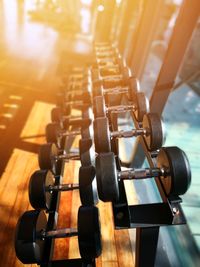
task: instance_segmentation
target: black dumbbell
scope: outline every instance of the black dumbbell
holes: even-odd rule
[[[129,82],[131,77],[129,68],[128,67],[124,67],[122,71],[121,70],[121,74],[117,75],[104,76],[100,76],[100,73],[98,72],[95,73],[96,77],[94,77],[93,81],[94,87],[95,89],[96,84],[99,84],[103,86],[103,88],[108,89],[115,88],[113,87],[125,86],[129,86]]]
[[[88,69],[86,69],[82,72],[75,72],[67,71],[63,73],[61,78],[63,83],[66,85],[67,84],[72,83],[72,84],[76,83],[80,84],[79,83],[83,85],[84,84],[88,83],[89,74]]]
[[[137,78],[133,76],[129,76],[126,81],[127,81],[127,84],[122,86],[117,86],[112,88],[110,87],[107,89],[103,87],[102,82],[101,80],[95,80],[93,83],[93,91],[92,89],[93,98],[97,96],[103,96],[108,98],[110,95],[110,98],[114,96],[122,95],[126,95],[129,101],[134,102],[136,101],[136,95],[139,91],[140,93],[140,87],[139,82]]]
[[[65,145],[66,138],[69,137],[75,137],[81,134],[81,132],[80,130],[72,131],[67,131],[63,129],[61,129],[60,124],[61,123],[59,123],[53,122],[55,123],[51,123],[47,124],[46,129],[45,127],[46,139],[47,143],[55,143],[59,148],[64,149]]]
[[[79,193],[82,205],[86,206],[95,205],[98,203],[98,196],[97,192],[96,179],[95,175],[96,175],[94,166],[81,166],[79,169],[79,180],[78,184],[56,184],[56,177],[48,170],[38,170],[33,173],[30,179],[29,184],[29,199],[30,203],[34,209],[41,209],[50,210],[51,206],[52,200],[54,196],[53,192],[79,190]]]
[[[149,113],[144,115],[143,119],[142,124],[143,127],[139,129],[134,129],[127,131],[122,131],[124,130],[110,132],[108,118],[106,117],[98,118],[94,120],[94,135],[95,149],[97,153],[110,152],[111,150],[111,139],[114,138],[128,138],[132,137],[143,136],[146,144],[149,151],[154,151],[158,149],[162,146],[163,142],[163,138],[162,123],[158,115],[153,113]]]
[[[70,120],[72,120],[72,123],[74,123],[73,119],[77,119],[78,118],[77,116],[75,117],[71,115],[70,114],[71,108],[76,107],[76,104],[79,101],[76,101],[76,103],[74,101],[73,103],[75,104],[70,105],[65,105],[67,106],[63,108],[63,106],[61,105],[57,105],[59,106],[53,108],[51,111],[51,121],[53,122],[57,122],[61,124],[61,128],[62,127],[67,124],[68,125],[70,124]],[[80,101],[78,105],[80,108],[81,106],[81,112],[82,112],[88,109],[89,110],[90,108],[91,105],[88,104],[86,100],[84,104],[83,101]],[[88,111],[88,117],[84,117],[85,119],[88,118],[92,118],[91,112],[89,111]],[[69,103],[71,103],[70,101]],[[79,117],[80,119],[80,116]]]
[[[136,95],[135,100],[136,98],[135,104],[112,106],[106,107],[105,101],[103,96],[98,96],[94,97],[93,102],[93,109],[95,118],[101,117],[105,117],[107,113],[113,112],[114,113],[120,113],[130,111],[134,112],[136,117],[137,121],[142,121],[145,114],[149,112],[149,105],[148,101],[143,92],[137,92]]]
[[[74,89],[70,90],[67,89],[62,87],[61,89],[60,87],[60,93],[57,94],[57,105],[59,106],[63,106],[65,103],[75,101],[84,101],[89,102],[91,98],[91,95],[90,88],[86,89],[85,87],[83,88]]]
[[[83,139],[87,139],[92,138],[93,135],[92,124],[87,122],[90,120],[86,119],[82,119],[84,120],[81,120],[82,125],[79,130],[66,130],[61,128],[60,123],[58,123],[56,122],[47,124],[46,128],[45,130],[47,143],[55,143],[59,148],[63,148],[64,150],[65,142],[67,137],[75,137],[79,135],[81,135],[82,140]],[[85,125],[84,123],[85,121]]]
[[[116,50],[112,50],[108,51],[110,50],[105,51],[104,49],[104,51],[96,50],[95,54],[96,58],[100,60],[103,59],[107,58],[111,58],[115,57],[114,58],[118,56],[118,51]]]
[[[45,212],[42,210],[36,210],[26,211],[19,219],[16,227],[15,238],[15,248],[16,254],[18,258],[22,263],[27,264],[41,264],[44,258],[46,243],[47,239],[60,238],[65,238],[69,237],[78,236],[78,241],[80,254],[83,260],[89,261],[101,255],[102,248],[101,243],[101,235],[100,228],[99,215],[98,208],[93,206],[81,206],[78,211],[78,229],[69,229],[71,228],[52,230],[48,231],[47,220]]]
[[[158,177],[164,189],[165,193],[167,197],[183,195],[188,189],[191,182],[191,173],[189,163],[187,157],[183,151],[177,147],[164,147],[160,149],[157,158],[157,168],[135,169],[130,169],[123,171],[118,172],[116,166],[115,157],[112,152],[99,154],[96,159],[96,171],[97,185],[99,197],[102,201],[117,201],[119,197],[119,189],[118,182],[119,180],[140,179]]]
[[[93,165],[93,164],[95,160],[95,152],[93,148],[93,143],[91,139],[80,139],[79,144],[79,152],[74,153],[65,153],[64,151],[59,149],[55,144],[51,143],[43,144],[40,148],[38,156],[38,161],[40,169],[45,170],[50,170],[56,175],[59,173],[60,163],[71,160],[80,160],[82,166],[88,166]]]

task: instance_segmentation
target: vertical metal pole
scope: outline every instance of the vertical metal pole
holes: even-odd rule
[[[115,0],[111,0],[107,1],[103,0],[102,2],[103,10],[98,12],[96,23],[95,36],[96,34],[95,39],[96,41],[105,42],[109,42],[111,37],[111,33],[113,20],[114,14],[113,10],[115,10],[116,2]],[[97,7],[98,9],[98,6]]]
[[[159,233],[159,227],[153,227],[151,228],[137,228],[136,231],[136,262],[135,266],[138,267],[154,267],[156,255],[157,246]]]
[[[151,111],[156,112],[161,115],[164,108],[169,95],[174,85],[175,79],[177,75],[183,59],[186,50],[194,29],[200,14],[200,0],[185,0],[182,5],[180,9],[179,13],[172,35],[168,49],[161,69],[155,86],[153,92],[150,102]]]
[[[144,3],[143,7],[144,9],[136,32],[133,37],[132,44],[133,42],[132,50],[131,59],[131,67],[135,74],[138,79],[141,79],[151,47],[157,28],[162,12],[164,5],[165,4],[163,0],[148,0]]]
[[[125,49],[128,35],[130,31],[131,21],[132,19],[135,6],[135,1],[133,0],[126,0],[124,3],[123,7],[122,20],[119,34],[118,39],[118,45],[119,51],[123,54]]]

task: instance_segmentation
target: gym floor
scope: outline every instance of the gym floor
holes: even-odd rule
[[[41,23],[31,21],[28,11],[33,1],[0,0],[0,21],[1,25],[0,34],[0,146],[1,155],[0,170],[0,266],[24,266],[16,257],[14,249],[14,233],[17,220],[22,213],[31,208],[28,199],[28,184],[31,174],[38,169],[37,156],[39,145],[45,142],[44,134],[45,126],[50,120],[50,112],[55,103],[55,93],[59,86],[59,80],[57,74],[57,70],[61,61],[67,61],[70,49],[74,50],[79,44],[77,40],[70,41],[72,37],[66,34],[64,35]],[[125,267],[134,266],[135,230],[114,231],[112,221],[111,204],[99,203],[102,228],[103,251],[102,255],[97,261],[97,266],[116,267]],[[78,192],[69,193],[62,193],[59,214],[58,227],[76,227],[77,210],[80,204]],[[54,259],[74,258],[79,257],[77,238],[56,240]],[[68,162],[65,169],[64,182],[77,182],[79,164],[75,162]],[[129,200],[132,205],[137,201],[133,186],[126,185],[131,196]],[[84,36],[83,40],[85,49],[88,54],[90,46]],[[83,54],[77,58],[85,58]],[[62,53],[68,49],[67,54]]]

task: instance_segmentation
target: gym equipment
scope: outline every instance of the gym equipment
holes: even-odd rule
[[[138,129],[134,129],[127,131],[122,131],[124,130],[110,132],[109,126],[108,119],[107,117],[101,117],[94,120],[94,135],[95,149],[97,153],[110,152],[111,150],[111,139],[114,138],[128,138],[132,137],[143,136],[146,144],[149,151],[154,151],[158,149],[162,146],[163,142],[162,123],[160,119],[157,114],[151,113],[149,113],[144,115],[142,124],[143,128]]]
[[[161,183],[165,193],[167,197],[183,195],[188,189],[190,185],[191,181],[191,172],[188,160],[186,155],[180,148],[176,147],[162,147],[159,152],[157,158],[157,168],[133,169],[129,169],[122,171],[117,171],[115,159],[115,156],[113,152],[99,154],[96,159],[96,171],[97,185],[99,197],[102,201],[117,201],[119,197],[118,181],[122,180],[154,178],[158,177]]]
[[[90,126],[89,128],[91,120],[89,119],[79,119],[78,121],[77,119],[73,125],[74,126],[76,125],[82,127],[80,128],[82,129],[72,131],[61,129],[60,124],[56,122],[47,124],[46,128],[45,129],[46,139],[48,143],[53,143],[57,144],[58,147],[63,148],[64,148],[64,144],[66,136],[67,137],[76,137],[77,135],[81,135],[83,139],[86,139],[91,138],[92,134],[92,130]],[[67,129],[69,126],[69,125],[70,124],[66,123],[68,125]],[[80,126],[79,121],[82,125]]]
[[[93,97],[100,96],[106,96],[104,97],[113,96],[126,95],[128,100],[134,103],[136,101],[135,96],[139,91],[140,93],[140,88],[138,80],[133,76],[132,76],[130,77],[129,77],[127,82],[128,84],[112,87],[107,88],[107,89],[103,86],[101,81],[99,80],[95,80],[93,83]]]
[[[79,153],[65,153],[65,151],[61,150],[53,143],[51,143],[43,144],[40,148],[38,156],[38,161],[40,169],[45,170],[51,170],[55,175],[58,173],[58,169],[57,169],[60,164],[58,163],[71,160],[80,160],[82,165],[82,166],[86,166],[91,165],[94,163],[95,159],[95,155],[94,150],[92,146],[92,140],[90,139],[81,139],[79,143],[80,150]]]
[[[86,206],[95,205],[98,203],[98,197],[96,183],[95,173],[95,169],[93,165],[85,167],[81,166],[79,170],[79,184],[55,184],[56,178],[49,170],[38,170],[33,173],[30,179],[29,184],[29,200],[31,204],[34,209],[40,209],[51,210],[51,204],[54,192],[62,191],[66,191],[79,190],[80,197],[82,205]]]
[[[64,238],[69,237],[78,236],[78,241],[80,254],[82,258],[86,260],[90,260],[96,258],[100,255],[102,250],[101,243],[101,238],[99,217],[99,213],[97,207],[91,206],[81,206],[78,211],[78,229],[72,229],[68,228],[64,229],[48,230],[47,227],[47,219],[44,210],[35,210],[27,211],[19,218],[16,229],[15,238],[15,248],[16,254],[18,258],[22,263],[27,264],[41,263],[44,257],[46,241],[53,238]]]
[[[111,106],[107,107],[106,106],[103,96],[98,96],[94,97],[93,102],[93,106],[94,114],[95,118],[101,117],[105,117],[106,115],[106,113],[112,112],[116,113],[120,113],[129,111],[133,111],[135,114],[136,118],[138,121],[142,121],[144,115],[149,112],[149,106],[148,101],[144,94],[145,93],[139,92],[137,93],[136,94],[136,104],[126,105]]]
[[[79,118],[68,115],[64,115],[66,114],[63,112],[61,107],[56,107],[52,109],[51,114],[51,121],[54,122],[61,123],[59,124],[63,127],[61,128],[66,128],[66,129],[70,126],[79,126],[86,125],[91,123],[91,116],[88,115],[88,117],[82,118],[79,117]],[[82,112],[85,110],[90,109],[88,108],[84,108]],[[88,113],[89,115],[89,110]]]

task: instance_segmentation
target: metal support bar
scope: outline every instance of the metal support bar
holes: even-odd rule
[[[159,227],[155,227],[151,228],[137,228],[136,231],[136,258],[136,262],[135,266],[138,267],[146,267],[146,266],[150,267],[154,267],[155,263],[155,262],[157,247],[159,232]]]
[[[175,79],[178,73],[180,67],[189,42],[196,24],[198,20],[200,13],[200,0],[185,0],[182,5],[180,9],[172,35],[168,49],[156,83],[153,92],[150,102],[150,108],[152,112],[155,112],[161,115],[167,101],[169,95],[174,85]]]
[[[132,69],[136,77],[140,80],[142,76],[151,47],[153,39],[155,35],[158,23],[159,23],[160,17],[162,12],[161,11],[163,8],[165,4],[163,0],[148,0],[144,2],[142,15],[140,19],[139,24],[135,33],[133,33],[133,39],[131,40],[132,46],[130,60],[131,69]]]

